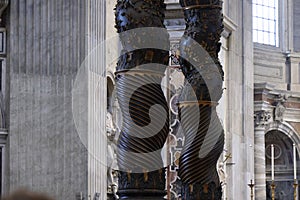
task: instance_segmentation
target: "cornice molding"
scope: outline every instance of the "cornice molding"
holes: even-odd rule
[[[261,94],[265,95],[275,100],[276,101],[278,101],[278,98],[281,97],[285,97],[285,98],[290,100],[292,98],[299,99],[300,101],[300,92],[289,91],[283,90],[277,90],[275,85],[268,83],[255,83],[254,86],[254,95]]]
[[[254,101],[254,112],[265,111],[271,112],[274,108],[274,106],[272,106],[269,102],[265,101]]]
[[[231,18],[226,15],[224,15],[223,20],[224,28],[224,32],[223,30],[222,36],[226,38],[229,38],[232,32],[236,31],[236,30],[238,26]]]
[[[293,109],[287,108],[283,114],[283,121],[292,122],[300,123],[300,109]]]

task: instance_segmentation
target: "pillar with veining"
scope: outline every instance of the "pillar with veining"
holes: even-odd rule
[[[265,126],[267,125],[268,121],[270,118],[270,113],[269,113],[265,111],[260,111],[255,113],[255,129],[254,135],[255,139],[254,150],[255,175],[255,199],[259,200],[264,199],[266,199],[266,172],[265,151]]]

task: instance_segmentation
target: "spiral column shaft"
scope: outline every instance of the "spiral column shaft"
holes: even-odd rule
[[[182,192],[182,199],[187,200],[220,200],[222,195],[221,186],[216,168],[217,162],[223,150],[224,144],[224,132],[216,111],[216,106],[222,95],[223,72],[222,67],[218,59],[218,54],[221,46],[219,42],[223,29],[221,8],[221,2],[218,0],[179,0],[183,9],[186,21],[186,29],[180,43],[180,62],[183,74],[186,77],[185,86],[179,99],[179,115],[182,126],[185,133],[185,142],[183,151],[179,160],[179,175],[183,183]],[[194,50],[197,45],[202,47],[203,51]]]
[[[163,0],[118,0],[116,7],[116,25],[123,47],[122,54],[119,59],[117,66],[116,78],[117,88],[117,95],[123,118],[121,134],[118,140],[117,149],[117,155],[119,170],[119,195],[121,199],[142,199],[161,200],[165,195],[165,171],[161,156],[161,152],[167,137],[169,129],[168,114],[168,109],[164,94],[161,87],[161,83],[169,58],[169,52],[162,49],[169,49],[169,36],[163,24],[164,18],[164,12],[166,7]],[[159,49],[151,48],[143,48],[143,44],[150,43],[159,43],[163,48]],[[154,30],[151,31],[151,27],[164,28],[158,32]]]

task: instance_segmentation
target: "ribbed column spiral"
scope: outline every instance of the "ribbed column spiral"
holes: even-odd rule
[[[217,0],[179,0],[183,9],[186,21],[186,29],[180,43],[180,62],[183,73],[186,79],[184,87],[179,99],[179,115],[182,127],[185,134],[185,142],[183,151],[179,160],[179,175],[183,183],[182,192],[182,199],[187,200],[204,200],[208,199],[217,200],[221,199],[222,193],[219,179],[216,168],[217,162],[223,150],[224,144],[224,132],[216,111],[216,107],[222,95],[222,86],[224,73],[218,58],[218,53],[220,50],[220,45],[219,41],[223,30],[221,1]],[[195,50],[197,45],[204,51]]]
[[[199,105],[196,103],[189,103],[190,106],[181,101],[180,108],[180,118],[183,129],[185,133],[185,142],[183,151],[179,161],[180,168],[179,171],[179,175],[183,183],[182,194],[183,199],[221,199],[219,178],[216,169],[216,165],[219,157],[223,150],[224,140],[224,136],[222,126],[217,115],[215,108],[210,105]],[[199,111],[199,115],[194,115],[192,114]],[[207,186],[207,192],[204,191]]]
[[[166,7],[163,0],[118,0],[116,7],[116,28],[120,34],[120,38],[123,45],[122,55],[120,56],[117,67],[116,77],[118,101],[122,112],[122,129],[118,140],[117,149],[117,155],[119,170],[119,195],[121,199],[145,199],[162,200],[165,194],[165,171],[161,155],[161,150],[163,147],[169,131],[168,112],[168,106],[161,86],[161,82],[169,59],[169,36],[163,24],[164,18],[164,12]],[[142,45],[147,44],[159,44],[163,48],[147,47]],[[159,32],[151,27],[162,28]]]
[[[118,145],[118,157],[119,169],[123,171],[128,171],[143,172],[144,170],[151,171],[162,168],[163,165],[160,153],[168,133],[168,109],[166,101],[160,85],[161,84],[156,84],[161,81],[162,76],[159,73],[157,76],[148,74],[143,71],[139,72],[128,72],[125,74],[119,75],[117,83],[117,93],[120,106],[122,111],[123,121],[122,132],[119,138]]]

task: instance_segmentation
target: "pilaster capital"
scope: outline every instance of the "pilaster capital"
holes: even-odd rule
[[[271,116],[271,112],[269,111],[263,110],[259,110],[261,111],[256,111],[254,114],[254,121],[255,127],[264,127],[270,122]]]

